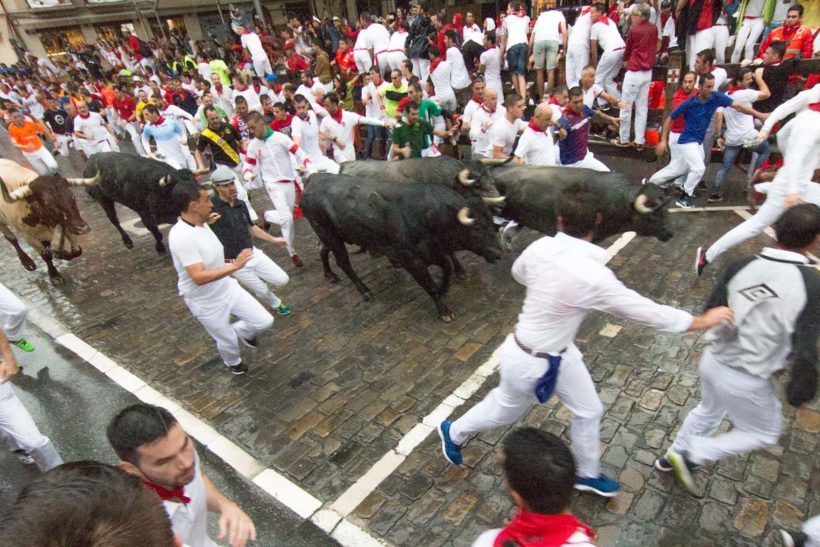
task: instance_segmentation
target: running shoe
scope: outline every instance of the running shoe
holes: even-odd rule
[[[784,529],[780,529],[779,531],[781,542],[784,547],[804,547],[809,538],[804,532],[790,532]]]
[[[702,274],[704,269],[708,264],[706,257],[706,253],[703,247],[698,247],[696,253],[696,258],[694,264],[694,269],[697,276],[700,277]]]
[[[684,487],[691,493],[697,497],[701,497],[704,495],[698,489],[690,468],[691,463],[687,458],[685,453],[678,453],[669,449],[665,457],[667,461],[672,464],[674,474]]]
[[[461,465],[462,463],[461,446],[455,443],[450,436],[450,430],[451,422],[447,420],[442,421],[437,430],[442,442],[442,451],[446,459],[451,463],[455,465]]]
[[[669,472],[674,470],[674,468],[670,461],[667,459],[666,455],[656,459],[654,463],[654,467],[658,470],[662,472]],[[691,462],[687,462],[690,471],[696,471],[701,466]]]
[[[582,477],[577,477],[574,486],[575,489],[581,491],[589,491],[604,497],[612,497],[617,496],[620,491],[620,485],[615,481],[602,474],[598,478]]]
[[[26,352],[33,352],[35,348],[32,344],[25,339],[21,338],[17,340],[10,343],[16,346],[22,350]]]
[[[291,310],[288,306],[283,303],[281,303],[275,310],[277,314],[284,316],[286,316],[291,315],[292,311]]]
[[[693,200],[692,196],[684,195],[678,199],[675,203],[677,207],[684,208],[693,208],[694,206]]]
[[[36,463],[34,459],[28,453],[21,449],[19,449],[14,451],[14,453],[20,462],[26,465],[32,465]]]
[[[239,340],[243,342],[246,345],[250,347],[255,349],[258,348],[258,340],[256,336],[255,336],[251,338],[246,338],[239,336],[238,335]]]
[[[232,374],[237,375],[242,375],[248,371],[248,367],[245,363],[241,362],[236,365],[231,366],[228,364],[228,368]]]
[[[718,203],[723,201],[723,197],[717,194],[711,194],[707,199],[707,203]]]

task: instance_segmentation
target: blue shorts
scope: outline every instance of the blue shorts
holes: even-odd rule
[[[506,51],[506,58],[509,70],[521,75],[525,75],[526,71],[528,52],[527,44],[520,43],[513,46]]]

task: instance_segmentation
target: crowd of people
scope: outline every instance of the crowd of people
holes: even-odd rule
[[[550,545],[590,545],[595,534],[568,513],[572,489],[613,497],[621,487],[599,470],[599,431],[603,408],[574,337],[589,309],[605,310],[670,333],[713,328],[702,362],[702,403],[688,415],[674,443],[654,464],[659,471],[673,471],[693,493],[696,467],[775,443],[780,435],[780,408],[771,375],[785,367],[791,349],[798,355],[787,397],[796,407],[815,397],[819,282],[804,264],[820,230],[820,194],[814,181],[820,138],[820,76],[801,77],[798,60],[813,57],[816,33],[802,24],[803,6],[780,0],[694,0],[597,3],[570,10],[545,8],[530,18],[522,1],[513,0],[497,18],[431,12],[415,0],[388,18],[362,13],[355,24],[337,17],[293,19],[277,31],[231,7],[232,39],[193,41],[178,33],[152,42],[130,33],[83,48],[68,48],[66,59],[27,57],[11,67],[0,64],[0,95],[11,140],[38,174],[58,173],[62,156],[118,151],[126,139],[137,155],[190,171],[213,183],[213,196],[202,186],[177,185],[172,192],[180,204],[180,219],[169,232],[169,245],[184,302],[215,341],[225,366],[235,375],[246,373],[238,343],[257,347],[257,334],[272,326],[273,316],[243,286],[281,316],[292,311],[270,288],[286,285],[289,276],[252,243],[255,238],[283,246],[296,268],[304,265],[295,248],[294,228],[303,181],[314,172],[338,173],[343,163],[360,159],[396,160],[454,154],[514,161],[521,164],[609,170],[588,148],[593,131],[611,132],[614,147],[646,148],[653,69],[683,48],[690,70],[682,71],[669,115],[658,130],[657,153],[671,152],[669,164],[643,182],[679,189],[678,207],[692,207],[716,144],[724,156],[706,201],[721,202],[728,173],[744,149],[753,153],[747,180],[769,196],[757,214],[696,255],[697,275],[727,249],[775,224],[779,247],[732,266],[699,316],[657,304],[624,287],[601,262],[603,251],[589,242],[599,214],[581,188],[568,191],[558,199],[559,235],[537,240],[514,262],[513,277],[528,289],[519,323],[502,348],[501,384],[460,419],[439,425],[444,456],[460,466],[462,445],[471,435],[515,422],[534,403],[545,403],[554,392],[573,415],[571,451],[559,438],[526,428],[511,433],[504,442],[504,470],[519,514],[507,528],[482,534],[476,545],[525,544],[535,534]],[[14,421],[8,432],[26,459],[48,473],[24,492],[0,533],[36,545],[43,530],[62,530],[45,511],[41,519],[23,516],[51,490],[71,497],[76,483],[88,480],[96,501],[135,487],[134,476],[157,495],[170,518],[172,533],[157,527],[154,544],[208,545],[204,515],[218,512],[222,537],[237,546],[255,538],[253,522],[206,479],[191,440],[169,412],[149,405],[134,405],[114,417],[107,433],[122,471],[90,462],[64,465],[52,443],[41,434],[6,382],[1,383],[0,406]],[[18,371],[11,345],[32,352],[33,348],[19,333],[26,313],[19,300],[0,284],[0,310],[7,319],[0,340],[2,382]],[[271,207],[258,213],[247,196],[255,188],[265,188]],[[734,35],[730,59],[744,65],[731,80],[723,67]],[[712,436],[725,415],[735,423],[731,433]],[[781,161],[772,162],[772,135],[776,135]],[[151,515],[151,498],[133,497]],[[269,235],[270,224],[280,225],[281,237]]]

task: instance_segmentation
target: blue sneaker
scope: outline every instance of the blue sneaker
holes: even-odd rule
[[[287,316],[292,314],[291,310],[288,306],[283,303],[275,309],[275,310],[278,315]]]
[[[612,497],[617,496],[620,491],[620,485],[615,481],[602,474],[598,478],[581,477],[577,477],[574,486],[575,490],[592,492],[604,497]]]
[[[675,202],[676,205],[681,208],[690,208],[694,207],[693,199],[692,196],[684,195]]]
[[[450,439],[450,430],[451,422],[448,420],[443,420],[437,430],[442,442],[442,451],[446,459],[451,463],[455,465],[461,465],[462,463],[461,447]]]

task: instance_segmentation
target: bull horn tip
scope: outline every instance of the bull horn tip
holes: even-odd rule
[[[460,223],[466,226],[470,226],[475,223],[475,219],[470,216],[470,209],[467,207],[463,207],[458,211],[457,217]]]

